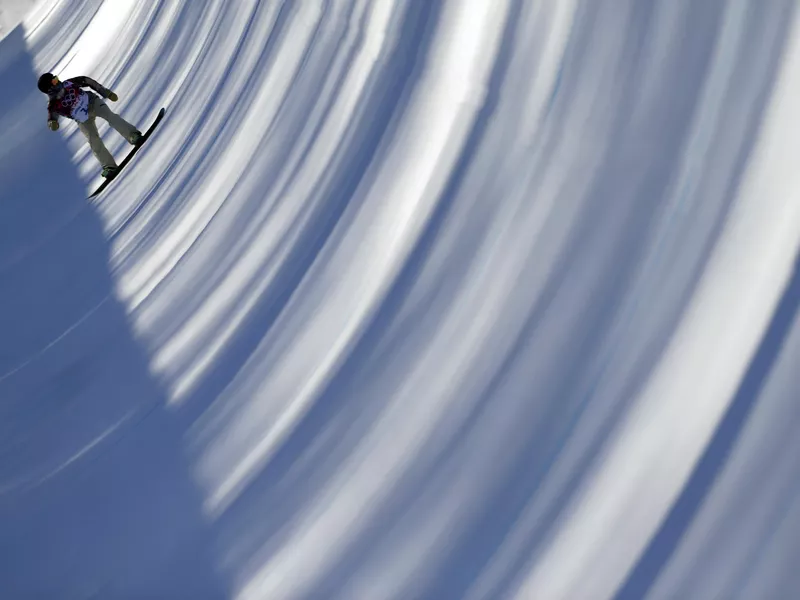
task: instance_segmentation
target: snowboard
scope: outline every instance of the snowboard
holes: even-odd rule
[[[119,167],[116,173],[108,177],[88,198],[92,198],[98,195],[120,174],[136,153],[146,142],[163,118],[165,114],[165,108],[161,108],[155,120],[143,135],[138,142],[118,166]]]

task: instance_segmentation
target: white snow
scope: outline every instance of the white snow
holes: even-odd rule
[[[800,537],[796,449],[800,217],[800,120],[800,22],[792,3],[696,2],[689,0],[488,0],[425,2],[346,0],[287,2],[44,0],[0,3],[0,72],[7,90],[0,102],[0,490],[0,586],[10,597],[381,598],[630,598],[791,597],[800,594],[794,563]],[[164,105],[167,118],[122,175],[93,203],[85,198],[98,182],[99,168],[74,124],[50,133],[35,77],[42,71],[92,76],[119,93],[111,108],[144,130]],[[103,125],[100,130],[115,156],[128,152],[126,142]]]

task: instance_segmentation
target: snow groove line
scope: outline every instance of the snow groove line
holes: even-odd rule
[[[0,486],[0,496],[8,494],[12,492],[27,491],[36,488],[65,470],[85,456],[119,429],[125,421],[129,419],[135,412],[130,410],[98,436],[72,455],[66,461],[37,478],[14,482]],[[146,417],[152,410],[145,415]]]
[[[42,357],[52,348],[81,325],[94,314],[111,298],[112,294],[107,294],[103,299],[65,330],[57,337],[33,355],[13,369],[0,376],[0,383],[24,369]]]

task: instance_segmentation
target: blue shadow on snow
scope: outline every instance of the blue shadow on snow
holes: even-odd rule
[[[45,98],[36,90],[36,76],[20,27],[0,42],[0,76],[11,92],[0,97],[0,115],[11,116],[17,129],[6,127],[0,159],[0,596],[7,598],[227,597],[227,587],[214,568],[210,537],[201,513],[201,496],[192,482],[182,447],[183,427],[165,409],[165,396],[149,373],[147,357],[135,340],[124,309],[116,300],[108,263],[109,249],[100,220],[86,200],[87,188],[77,174],[63,139],[46,128]]]

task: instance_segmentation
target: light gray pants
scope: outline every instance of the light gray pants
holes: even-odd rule
[[[112,166],[117,166],[116,161],[104,144],[97,129],[96,121],[97,117],[104,119],[115,130],[130,143],[131,137],[138,129],[116,114],[99,98],[95,98],[89,109],[89,117],[86,122],[78,124],[81,131],[87,139],[93,154],[103,167]]]

